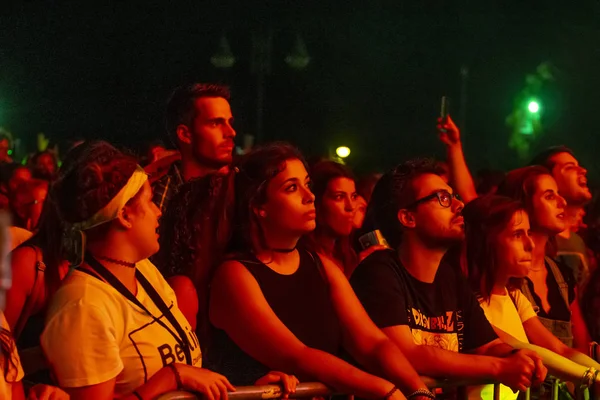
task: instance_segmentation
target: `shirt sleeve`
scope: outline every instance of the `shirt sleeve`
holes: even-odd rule
[[[515,290],[510,292],[510,295],[513,299],[519,316],[522,323],[523,323],[532,318],[537,316],[536,312],[534,311],[533,307],[528,299],[524,296],[520,290]]]
[[[394,260],[387,254],[382,251],[377,251],[362,262],[353,273],[350,281],[357,296],[372,320],[380,328],[401,325],[408,325],[408,319],[406,309],[406,303],[399,276],[394,270],[397,266],[394,265]]]
[[[463,352],[467,352],[472,351],[497,339],[498,337],[489,322],[475,295],[470,288],[464,277],[459,276],[460,284],[456,287],[461,291],[457,294],[462,297],[463,309],[465,313],[464,325],[465,336]]]
[[[123,363],[121,359],[114,327],[106,310],[91,305],[78,302],[64,307],[48,320],[46,327],[41,337],[41,345],[53,372],[61,387],[80,387],[98,384],[108,381],[116,377],[123,369]]]

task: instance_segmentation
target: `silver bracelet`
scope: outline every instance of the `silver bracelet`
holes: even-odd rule
[[[416,397],[426,397],[432,400],[436,399],[435,398],[435,394],[432,392],[428,390],[424,389],[420,389],[416,391],[407,396],[407,400],[410,400]]]

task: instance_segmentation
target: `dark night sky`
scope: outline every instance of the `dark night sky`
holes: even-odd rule
[[[470,69],[466,140],[469,162],[476,167],[515,167],[517,158],[507,146],[509,133],[504,122],[525,79],[541,62],[549,61],[557,68],[556,79],[545,91],[543,101],[546,132],[535,148],[560,143],[571,145],[590,168],[598,145],[597,119],[600,54],[600,7],[590,0],[581,0],[570,6],[556,2],[504,0],[474,1],[314,1],[310,0],[245,2],[174,1],[170,4],[122,1],[117,5],[96,7],[45,1],[24,1],[22,5],[5,6],[1,12],[0,55],[0,124],[28,141],[41,131],[59,142],[73,137],[102,137],[138,149],[144,141],[163,137],[163,109],[170,89],[185,82],[216,80],[231,84],[238,133],[253,133],[255,112],[255,78],[249,71],[252,32],[271,28],[273,35],[273,71],[266,81],[265,137],[292,141],[310,154],[325,153],[328,147],[347,143],[353,150],[350,163],[363,169],[388,166],[412,155],[443,154],[433,130],[442,94],[453,97],[453,110],[458,111],[460,82],[459,69],[464,62]],[[221,35],[226,34],[238,62],[230,72],[217,71],[209,62]],[[296,33],[303,35],[312,63],[303,71],[291,71],[283,61],[292,46]]]

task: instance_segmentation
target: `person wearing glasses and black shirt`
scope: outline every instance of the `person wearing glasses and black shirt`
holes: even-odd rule
[[[450,246],[461,243],[464,237],[463,203],[440,176],[440,172],[433,161],[417,159],[401,164],[383,176],[375,187],[365,222],[367,229],[379,229],[392,248],[376,251],[359,264],[351,278],[353,289],[373,321],[397,344],[420,374],[454,379],[469,378],[500,381],[514,390],[522,390],[545,379],[546,371],[538,356],[528,351],[516,351],[498,339],[460,270],[441,261]]]

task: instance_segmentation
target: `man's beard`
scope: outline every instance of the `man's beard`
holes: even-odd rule
[[[193,156],[194,160],[199,164],[209,169],[217,171],[224,167],[230,165],[232,161],[232,156],[231,154],[228,160],[211,158],[203,156],[198,150],[193,150]]]
[[[461,233],[456,233],[455,235],[449,234],[452,232],[448,230],[447,235],[443,236],[428,236],[422,237],[422,241],[428,248],[433,249],[438,249],[447,250],[451,247],[462,242],[464,239],[464,231]]]

